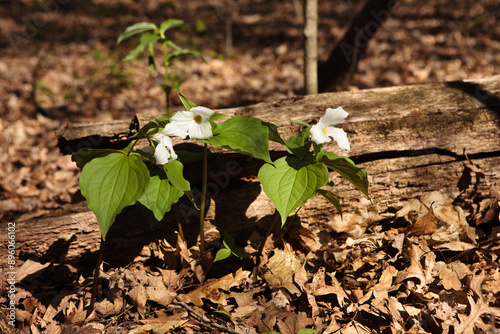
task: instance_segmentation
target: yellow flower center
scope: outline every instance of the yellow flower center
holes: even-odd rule
[[[322,131],[325,135],[328,135],[327,130],[326,128],[323,128]]]
[[[197,124],[201,124],[202,122],[202,117],[200,115],[196,115],[194,118],[194,120]]]

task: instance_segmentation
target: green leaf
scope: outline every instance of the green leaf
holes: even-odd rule
[[[96,158],[103,157],[113,153],[124,153],[118,150],[112,149],[97,149],[83,148],[75,152],[72,153],[72,161],[77,164],[78,168],[83,169],[86,164],[92,160]]]
[[[136,34],[138,34],[142,33],[146,31],[153,30],[157,29],[156,25],[152,23],[146,22],[141,22],[132,25],[126,28],[126,30],[118,37],[117,44],[118,44],[122,41]]]
[[[305,126],[306,127],[310,128],[313,126],[303,121],[299,120],[290,120],[290,122],[297,123],[298,123]]]
[[[367,173],[365,168],[357,167],[352,160],[346,157],[336,155],[332,152],[329,152],[322,150],[323,156],[321,161],[329,168],[337,172],[344,178],[350,182],[364,194],[368,198],[370,198],[368,194],[368,182]]]
[[[214,262],[222,260],[228,258],[231,254],[232,253],[230,249],[224,248],[222,248],[217,252],[215,257]]]
[[[149,182],[149,171],[143,162],[136,156],[130,156],[120,153],[112,153],[102,157],[94,159],[85,165],[80,176],[80,186],[82,194],[86,198],[89,209],[93,211],[97,218],[103,239],[105,239],[107,233],[114,221],[117,215],[127,206],[132,205],[141,197]]]
[[[186,180],[183,175],[183,165],[179,160],[175,160],[171,162],[163,165],[164,169],[165,169],[166,175],[172,185],[178,190],[183,192],[187,192],[191,190],[189,181]]]
[[[300,330],[295,334],[314,334],[316,331],[317,330],[305,328]]]
[[[169,62],[179,57],[190,55],[200,58],[203,58],[199,52],[187,49],[183,49],[181,50],[176,50],[170,53],[167,57]]]
[[[275,124],[267,122],[262,121],[262,124],[268,127],[269,131],[269,140],[277,142],[281,144],[286,145],[284,140],[281,137],[277,129],[277,127]]]
[[[159,36],[148,33],[145,34],[141,36],[139,45],[130,52],[123,60],[124,61],[130,61],[136,59],[138,55],[142,53],[147,48],[149,48],[150,63],[151,61],[151,57],[154,57],[153,50],[153,45],[159,38]]]
[[[318,163],[314,161],[301,161],[295,157],[283,157],[274,162],[275,166],[268,164],[264,164],[259,171],[258,177],[263,187],[265,194],[271,199],[281,216],[283,225],[290,214],[298,207],[304,205],[307,200],[315,196],[318,189],[327,183],[329,175],[326,166],[322,163]]]
[[[293,135],[290,139],[285,141],[286,148],[289,152],[297,157],[302,160],[309,154],[309,150],[311,145],[311,141],[309,138],[310,132],[310,128],[306,127],[299,135]]]
[[[182,20],[174,19],[169,19],[161,23],[159,30],[164,34],[167,30],[173,28],[173,27],[177,27],[185,25],[185,24]]]
[[[243,258],[247,258],[251,256],[243,249],[245,248],[237,247],[234,239],[230,234],[226,233],[225,234],[223,241],[224,246],[231,251],[232,254],[238,257]]]
[[[179,96],[181,100],[182,103],[187,111],[189,111],[191,108],[196,107],[196,104],[195,104],[179,92]]]
[[[141,204],[153,212],[155,219],[158,221],[162,220],[167,212],[171,209],[172,205],[177,202],[184,193],[172,185],[167,178],[164,171],[159,170],[157,174],[151,176],[147,187],[142,195],[138,200]]]
[[[222,147],[258,158],[267,162],[272,163],[270,158],[268,145],[269,131],[267,126],[263,125],[260,119],[247,116],[234,116],[227,121],[217,124],[213,132],[213,137],[202,141],[217,147]]]
[[[143,138],[147,136],[151,136],[157,133],[158,133],[160,128],[164,128],[169,121],[173,114],[163,114],[159,116],[156,119],[149,122],[144,126],[136,133],[130,137],[128,139]]]
[[[320,194],[330,201],[336,208],[339,212],[342,219],[342,207],[340,202],[338,196],[334,194],[330,191],[328,191],[324,189],[318,189],[318,193]]]

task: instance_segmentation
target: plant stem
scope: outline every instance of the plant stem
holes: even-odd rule
[[[166,111],[168,115],[170,112],[170,92],[171,90],[169,86],[168,71],[169,62],[168,58],[168,54],[167,45],[166,43],[165,36],[161,36],[163,40],[162,47],[163,45],[164,63],[164,88],[166,95]]]
[[[179,209],[178,208],[177,203],[176,203],[172,206],[174,206],[174,209],[177,221],[178,227],[178,231],[181,238],[181,239],[185,241],[186,240],[184,236],[182,225],[180,217]]]
[[[100,247],[98,252],[98,256],[94,273],[94,277],[93,284],[91,292],[91,299],[88,310],[87,311],[87,317],[91,314],[94,308],[94,306],[98,290],[98,286],[100,273],[100,267],[103,260],[103,257],[105,241],[101,236],[101,240]]]
[[[206,199],[207,177],[207,168],[208,170],[207,164],[208,152],[207,145],[205,142],[204,146],[203,159],[203,175],[202,192],[200,212],[200,255],[204,253],[205,248],[204,233],[204,227],[205,207]]]

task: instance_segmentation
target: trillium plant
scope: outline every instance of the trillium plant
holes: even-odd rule
[[[139,44],[124,60],[131,60],[147,49],[151,68],[154,68],[154,43],[160,42],[163,50],[165,77],[163,84],[167,98],[167,113],[151,121],[130,137],[128,145],[122,149],[82,149],[73,154],[73,159],[82,170],[80,178],[80,188],[89,208],[95,213],[102,234],[103,244],[116,216],[126,207],[136,204],[152,226],[162,220],[183,196],[187,196],[200,213],[200,254],[205,253],[204,226],[207,178],[208,146],[227,149],[259,159],[264,162],[257,175],[265,193],[272,201],[281,219],[281,225],[285,224],[287,217],[317,194],[323,196],[335,206],[342,215],[342,210],[339,198],[331,190],[334,184],[328,180],[330,171],[334,171],[350,182],[368,197],[368,184],[366,170],[356,166],[352,160],[324,149],[322,145],[334,140],[340,148],[349,151],[350,145],[346,132],[337,127],[349,114],[342,108],[328,108],[317,124],[312,125],[296,120],[290,120],[303,125],[302,132],[284,140],[277,130],[277,125],[249,116],[236,116],[230,117],[194,103],[179,93],[185,110],[170,114],[168,106],[171,89],[179,90],[179,83],[174,83],[168,73],[168,66],[173,59],[185,55],[201,57],[198,52],[181,48],[165,37],[168,29],[185,25],[182,21],[171,19],[162,23],[159,27],[152,23],[143,22],[129,26],[118,39],[118,43],[135,35],[141,35]],[[189,152],[177,151],[175,144],[187,139],[195,140],[203,144],[202,185],[201,202],[199,208],[194,198],[190,183],[183,175],[184,165],[192,156]],[[219,260],[231,255],[241,256],[245,254],[242,248],[238,248],[231,236],[225,235],[223,248],[215,257]],[[271,159],[269,148],[270,140],[282,145],[289,154],[276,160]],[[183,238],[181,222],[177,221],[179,233]],[[94,284],[98,274],[97,264]]]
[[[287,217],[317,194],[324,196],[341,212],[340,200],[330,189],[333,185],[329,180],[329,172],[333,170],[349,181],[368,197],[368,184],[366,170],[356,166],[351,159],[325,150],[322,145],[334,139],[342,149],[350,150],[348,136],[342,129],[334,127],[347,117],[348,113],[341,108],[334,109],[328,108],[317,124],[312,125],[299,121],[292,121],[303,125],[303,131],[286,140],[281,137],[275,125],[257,118],[246,116],[228,117],[205,107],[197,106],[185,97],[180,95],[186,110],[160,116],[146,125],[131,137],[128,146],[121,150],[105,149],[83,149],[73,154],[73,159],[82,170],[80,181],[81,190],[88,202],[88,206],[95,214],[104,240],[117,215],[127,206],[137,204],[152,223],[161,221],[179,199],[185,195],[193,201],[191,185],[184,177],[182,156],[187,156],[186,152],[176,151],[173,143],[188,139],[195,139],[203,144],[203,180],[200,210],[200,251],[204,251],[203,227],[207,178],[207,162],[208,146],[228,149],[265,161],[257,174],[264,191],[274,204],[281,218],[281,225],[285,224]],[[282,144],[288,155],[273,161],[269,152],[269,140]],[[137,142],[146,138],[151,147],[136,148]]]

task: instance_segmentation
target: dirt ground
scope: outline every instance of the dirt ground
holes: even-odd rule
[[[146,59],[124,63],[119,61],[131,50],[131,42],[116,44],[117,37],[128,25],[143,21],[159,23],[168,18],[184,19],[189,28],[172,30],[168,36],[179,45],[201,52],[207,62],[189,57],[172,65],[171,72],[184,79],[181,91],[197,104],[216,109],[272,101],[303,94],[302,18],[295,1],[242,0],[232,26],[232,50],[227,49],[227,21],[236,1],[224,0],[154,1],[8,0],[0,2],[0,223],[37,217],[81,200],[77,195],[79,170],[69,157],[60,154],[54,131],[70,123],[131,119],[136,113],[159,115],[165,111],[165,101],[161,87],[162,73],[148,73]],[[339,248],[333,254],[342,253],[353,265],[317,270],[314,276],[321,282],[316,286],[331,289],[317,301],[307,280],[299,275],[294,288],[275,290],[266,278],[259,283],[251,282],[247,271],[239,271],[236,278],[219,280],[216,288],[228,295],[210,298],[210,308],[232,314],[229,321],[223,312],[210,322],[196,321],[196,314],[210,313],[201,296],[209,291],[186,288],[191,282],[179,283],[181,273],[163,268],[153,270],[142,263],[133,263],[127,268],[110,268],[106,273],[108,298],[101,299],[98,310],[80,333],[127,333],[135,328],[135,333],[194,332],[223,332],[229,327],[238,332],[255,333],[275,331],[294,333],[305,327],[320,329],[325,333],[395,333],[403,330],[414,333],[462,333],[500,332],[498,323],[500,312],[500,279],[498,242],[489,245],[488,252],[476,251],[471,257],[484,264],[482,271],[460,260],[452,270],[442,268],[434,284],[428,268],[421,265],[420,257],[440,268],[442,261],[411,247],[407,252],[408,267],[420,272],[406,270],[388,295],[385,279],[395,277],[402,252],[395,239],[377,237],[373,249],[365,243],[353,243],[344,254]],[[497,0],[401,0],[368,46],[347,89],[354,90],[375,87],[479,78],[500,73],[500,7]],[[25,333],[74,333],[84,324],[83,301],[90,283],[76,273],[70,283],[76,292],[58,300],[56,292],[47,292],[45,300],[38,300],[25,291],[20,294],[22,306],[18,315],[19,330]],[[319,0],[319,58],[324,61],[360,7],[358,1],[338,0]],[[168,280],[191,306],[179,302],[169,309],[160,297],[151,297],[148,303],[140,297],[147,288],[161,289],[163,297],[173,292],[164,288]],[[391,266],[382,267],[376,262],[385,256],[388,243],[396,254]],[[436,286],[443,287],[449,303],[440,303],[427,295],[433,290],[433,298],[441,296]],[[173,96],[173,110],[181,108],[179,97]],[[285,248],[282,255],[295,258],[293,250]],[[380,289],[368,296],[365,292],[376,284]],[[338,283],[334,271],[339,271],[346,280]],[[47,281],[47,290],[60,284]],[[3,290],[0,302],[5,303],[7,299]],[[359,297],[356,310],[351,301]],[[187,317],[188,307],[197,309]],[[163,288],[155,285],[158,279],[164,283]],[[479,288],[483,281],[489,291]],[[221,301],[233,297],[230,304]],[[360,278],[362,285],[351,282]],[[417,291],[425,285],[428,291]]]

